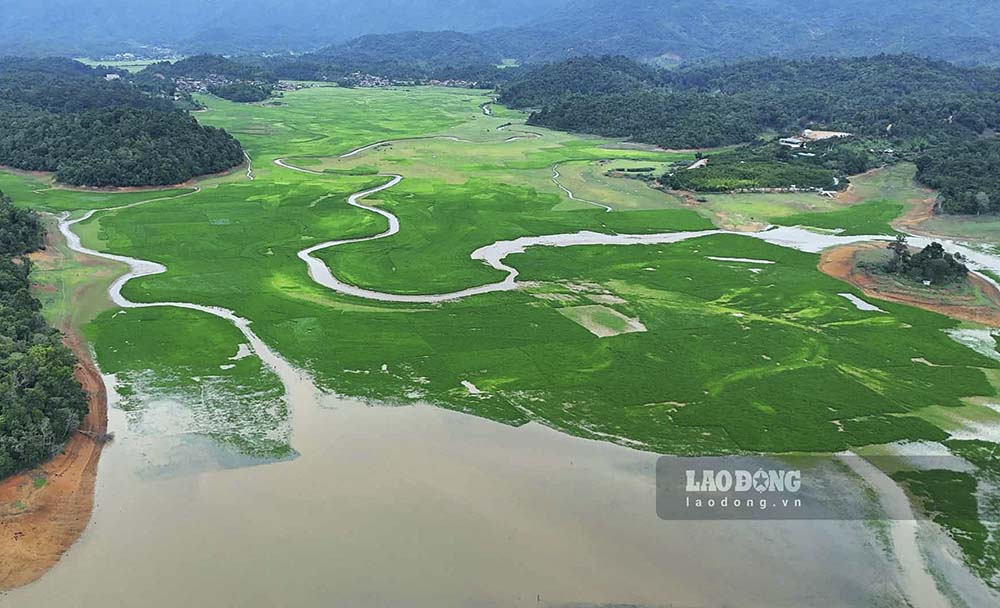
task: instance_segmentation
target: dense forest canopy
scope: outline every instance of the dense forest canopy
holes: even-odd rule
[[[903,139],[978,135],[991,125],[1000,124],[1000,70],[983,68],[971,69],[907,55],[862,58],[797,60],[766,59],[675,70],[654,70],[621,57],[577,58],[531,70],[502,88],[501,101],[513,107],[539,109],[533,119],[537,124],[582,130],[588,124],[607,135],[640,137],[665,146],[686,147],[741,143],[768,131],[828,127],[859,134]]]
[[[164,61],[153,64],[143,70],[147,75],[154,76],[158,75],[168,78],[180,77],[193,78],[207,78],[213,76],[219,76],[237,80],[268,80],[268,74],[260,68],[245,62],[235,61],[219,55],[203,54],[185,58],[174,62]]]
[[[123,73],[93,69],[69,60],[40,60],[2,59],[0,63],[0,164],[26,170],[53,171],[59,181],[76,185],[101,186],[142,186],[180,183],[197,176],[224,171],[244,161],[241,145],[223,130],[199,125],[195,119],[174,105],[172,92],[130,84]]]
[[[130,78],[136,84],[145,89],[158,91],[162,94],[206,92],[237,102],[253,102],[268,99],[280,81],[327,81],[350,87],[365,79],[388,83],[413,84],[450,81],[457,85],[492,89],[497,83],[507,81],[516,74],[518,70],[499,66],[499,61],[477,55],[469,57],[460,52],[452,53],[454,46],[462,47],[464,36],[452,32],[414,33],[407,44],[388,47],[378,52],[377,36],[366,37],[363,44],[327,48],[316,53],[292,57],[283,56],[267,57],[244,56],[229,58],[213,55],[198,55],[174,62],[159,62],[149,66]]]
[[[87,409],[86,396],[72,373],[76,362],[72,354],[61,342],[60,334],[46,324],[40,313],[41,304],[30,294],[30,261],[19,256],[42,247],[43,232],[37,217],[31,212],[15,208],[9,199],[0,192],[0,477],[40,463],[57,453],[79,425]]]
[[[764,138],[795,135],[806,129],[852,133],[854,149],[832,152],[824,146],[823,156],[834,154],[842,167],[863,168],[883,157],[899,155],[918,162],[920,180],[943,191],[943,209],[954,213],[1000,212],[1000,146],[994,136],[1000,125],[1000,70],[993,68],[964,68],[949,63],[904,55],[883,55],[867,58],[786,60],[768,59],[660,71],[621,57],[578,58],[529,70],[501,87],[500,101],[514,107],[533,109],[529,123],[552,128],[628,138],[669,148],[704,148],[751,142]],[[717,163],[702,174],[675,175],[674,185],[740,184],[748,181],[749,168]],[[785,167],[771,167],[768,179],[780,178]],[[857,155],[859,139],[870,155]]]

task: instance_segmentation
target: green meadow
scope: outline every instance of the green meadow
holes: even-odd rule
[[[312,282],[296,252],[322,241],[370,236],[386,230],[386,219],[345,204],[350,193],[387,182],[389,172],[405,176],[403,182],[367,201],[397,214],[403,230],[394,237],[326,249],[319,254],[343,281],[399,295],[450,291],[501,280],[505,275],[468,257],[473,250],[498,240],[586,230],[608,233],[644,233],[711,229],[721,210],[748,202],[713,198],[705,208],[693,207],[638,180],[607,176],[608,169],[691,162],[690,154],[630,149],[610,141],[525,126],[523,115],[494,105],[494,116],[482,115],[480,91],[424,88],[366,90],[314,86],[265,104],[236,104],[205,96],[198,120],[227,129],[241,140],[253,161],[254,181],[242,169],[199,183],[199,192],[78,192],[54,187],[39,178],[0,173],[0,186],[22,204],[52,211],[107,208],[144,200],[147,204],[98,214],[77,229],[89,246],[165,264],[168,273],[129,282],[124,294],[138,302],[179,301],[226,307],[251,320],[258,335],[291,362],[310,372],[323,389],[388,405],[423,401],[514,425],[535,421],[569,433],[665,453],[827,452],[906,439],[943,440],[949,436],[927,411],[960,410],[971,400],[997,394],[989,376],[1000,364],[953,341],[944,331],[959,325],[943,316],[881,301],[885,314],[859,311],[839,293],[861,293],[817,271],[817,257],[737,235],[720,235],[669,245],[534,248],[506,260],[520,270],[525,288],[436,305],[386,303],[341,296]],[[190,407],[198,431],[256,454],[286,455],[289,423],[277,380],[255,357],[237,358],[242,336],[223,320],[193,312],[166,308],[121,311],[112,308],[80,318],[104,372],[118,374],[134,417],[166,395]],[[850,207],[825,201],[773,197],[759,215],[785,222],[865,233],[884,232],[902,204],[868,184],[871,201]],[[567,196],[552,179],[554,165],[578,197],[610,205],[614,212]],[[346,158],[339,156],[359,147],[386,140],[402,140]],[[710,256],[770,260],[775,264],[717,261]],[[274,165],[278,158],[318,173],[307,174]],[[613,335],[598,337],[585,324],[601,324]],[[625,331],[635,319],[646,331]]]
[[[98,66],[102,66],[126,70],[129,72],[138,72],[153,64],[160,60],[139,59],[129,60],[116,60],[110,61],[87,58],[77,58],[76,60],[86,65],[94,67]]]

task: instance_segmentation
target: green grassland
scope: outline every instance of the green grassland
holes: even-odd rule
[[[109,285],[127,269],[124,265],[109,261],[81,257],[70,250],[58,232],[55,219],[50,217],[46,223],[48,235],[46,240],[48,252],[35,260],[34,294],[43,305],[43,312],[51,325],[61,328],[81,328],[89,323],[111,305],[107,292]]]
[[[853,206],[820,213],[789,215],[773,219],[775,224],[793,226],[800,225],[830,230],[835,230],[844,235],[894,235],[898,233],[889,224],[904,211],[905,207],[903,203],[887,200],[873,200]]]
[[[155,63],[161,60],[147,60],[140,59],[111,61],[99,60],[88,58],[78,58],[75,60],[92,67],[102,66],[126,70],[129,72],[138,72]]]
[[[920,225],[923,230],[936,234],[983,245],[995,250],[1000,242],[1000,221],[994,216],[985,217],[969,216],[954,216],[936,215]]]
[[[675,195],[655,189],[642,180],[625,177],[612,177],[608,175],[609,171],[650,167],[655,169],[649,175],[654,176],[663,172],[668,164],[661,162],[637,161],[628,160],[620,161],[603,161],[577,162],[560,164],[558,168],[560,175],[559,182],[575,193],[577,197],[602,203],[619,210],[660,209],[681,207],[682,201]],[[558,208],[567,209],[580,203],[568,201]]]
[[[446,89],[357,90],[317,87],[286,94],[280,105],[238,105],[207,96],[198,120],[233,131],[253,158],[255,181],[239,172],[203,183],[201,192],[98,215],[77,229],[90,246],[166,264],[168,273],[131,282],[124,292],[134,301],[183,301],[226,307],[251,320],[258,335],[328,390],[390,404],[423,401],[512,424],[537,421],[572,434],[674,453],[828,451],[905,439],[945,440],[947,433],[920,414],[931,408],[961,410],[969,399],[996,395],[986,372],[1000,365],[951,340],[943,331],[958,324],[938,315],[880,301],[887,314],[860,312],[837,293],[856,291],[816,270],[817,257],[731,234],[660,246],[536,248],[510,258],[530,287],[438,305],[385,304],[338,295],[313,283],[295,253],[318,242],[377,234],[387,227],[382,217],[345,205],[348,194],[387,181],[377,173],[400,173],[406,179],[374,201],[399,216],[403,231],[391,238],[338,247],[321,253],[338,277],[374,290],[430,294],[500,280],[500,273],[469,258],[472,250],[500,239],[584,230],[641,233],[712,228],[711,213],[693,209],[637,180],[605,176],[606,166],[690,161],[691,155],[614,147],[612,142],[524,126],[524,116],[496,106],[492,118],[481,114],[482,92]],[[255,453],[287,452],[287,420],[273,376],[253,357],[229,363],[242,337],[222,321],[192,312],[158,308],[105,312],[86,327],[103,369],[124,380],[133,410],[140,413],[152,396],[171,394],[189,404],[205,433]],[[815,226],[879,232],[889,214],[882,204],[803,208],[798,202],[791,210],[829,212],[806,216]],[[599,338],[560,309],[596,304],[642,323],[648,330]],[[50,202],[32,199],[27,204],[54,209],[106,207],[112,202],[60,189]],[[551,179],[553,164],[588,198],[613,204],[614,212],[568,198]],[[467,141],[414,138],[340,160],[339,154],[373,142],[447,134]],[[711,261],[708,256],[774,260],[773,266]],[[315,176],[277,167],[279,157],[321,173]],[[481,393],[472,395],[461,382],[473,382]]]
[[[698,194],[699,209],[711,217],[717,218],[719,224],[726,227],[759,226],[775,223],[782,218],[797,214],[812,214],[836,210],[838,206],[836,202],[828,198],[810,193],[787,194],[783,193],[734,193],[732,194]]]
[[[121,206],[156,198],[175,196],[194,191],[190,188],[128,191],[117,191],[61,187],[54,185],[50,179],[23,172],[0,171],[0,191],[11,197],[17,205],[53,213],[99,209]]]

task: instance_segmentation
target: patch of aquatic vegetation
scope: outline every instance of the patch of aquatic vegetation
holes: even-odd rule
[[[942,440],[947,433],[917,414],[930,407],[961,408],[966,398],[995,395],[983,371],[1000,364],[953,341],[941,331],[959,326],[944,317],[900,305],[880,304],[885,313],[860,310],[840,294],[862,295],[816,270],[817,257],[737,236],[715,236],[672,245],[535,248],[507,259],[527,281],[544,287],[433,305],[404,305],[343,297],[312,282],[296,252],[323,241],[373,236],[388,228],[384,217],[345,205],[348,194],[386,182],[370,170],[404,174],[405,181],[367,201],[398,214],[402,230],[393,237],[327,249],[320,253],[340,280],[383,291],[422,294],[459,289],[503,279],[503,273],[470,258],[471,251],[501,239],[589,230],[619,234],[709,229],[711,222],[689,209],[624,204],[611,214],[593,205],[572,205],[551,179],[553,164],[608,159],[672,163],[679,155],[606,148],[606,141],[535,129],[540,136],[513,141],[479,110],[481,93],[419,88],[409,92],[316,88],[287,94],[278,109],[207,99],[202,121],[248,134],[240,138],[254,159],[255,180],[214,181],[195,196],[150,204],[101,217],[83,240],[114,252],[163,263],[168,273],[131,282],[124,292],[132,301],[178,301],[223,306],[252,321],[255,333],[289,361],[312,373],[321,387],[332,392],[387,403],[427,402],[511,424],[536,421],[570,433],[669,453],[761,451],[832,451],[905,439]],[[192,378],[227,378],[251,396],[267,373],[244,364],[223,371],[242,336],[224,321],[193,313],[156,309],[99,318],[90,332],[103,368],[114,373],[152,370],[175,394],[196,395],[205,387]],[[880,202],[811,215],[806,225],[865,233],[882,233],[899,208],[890,193]],[[601,325],[622,324],[621,316],[640,321],[646,330],[599,337],[560,310],[570,306],[603,307]],[[438,139],[393,144],[338,160],[338,155],[377,141],[445,133],[479,144]],[[279,158],[308,158],[317,176],[274,165]],[[231,420],[258,415],[255,407],[237,403]],[[230,415],[201,414],[213,421],[230,421]]]
[[[226,321],[197,312],[167,307],[104,312],[86,331],[96,345],[98,361],[103,371],[115,376],[121,401],[119,407],[126,411],[130,428],[140,433],[163,435],[195,434],[205,436],[235,447],[240,453],[258,458],[283,458],[291,455],[289,413],[280,380],[243,346],[243,336]]]
[[[139,433],[165,435],[196,434],[209,437],[234,447],[241,453],[258,458],[284,458],[293,453],[290,443],[291,428],[287,406],[280,383],[261,382],[259,386],[249,386],[228,376],[191,377],[186,375],[166,375],[151,371],[117,373],[118,388],[127,388],[119,405],[126,412],[129,427]]]
[[[953,454],[962,458],[974,467],[974,471],[939,470],[898,471],[892,477],[904,484],[923,512],[935,522],[943,527],[961,549],[969,567],[994,588],[1000,589],[1000,444],[975,440],[950,440],[943,442]]]

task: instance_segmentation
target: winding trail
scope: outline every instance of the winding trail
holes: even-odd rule
[[[163,308],[177,308],[202,312],[228,321],[241,332],[249,343],[251,351],[261,359],[265,365],[277,374],[283,383],[287,399],[315,399],[318,391],[305,374],[291,365],[269,348],[250,328],[251,322],[228,309],[185,302],[164,302],[140,303],[129,300],[122,293],[124,286],[131,280],[165,273],[168,269],[160,263],[94,250],[83,245],[79,236],[73,231],[73,227],[92,218],[96,214],[120,211],[163,200],[170,200],[198,194],[200,187],[192,191],[178,196],[156,198],[118,207],[90,211],[76,219],[70,219],[67,213],[60,218],[58,226],[70,249],[78,253],[125,264],[129,267],[128,271],[112,283],[108,290],[109,297],[115,305],[124,309]]]
[[[558,170],[558,164],[554,164],[552,167],[553,174],[551,180],[572,200],[585,203],[603,208],[608,212],[612,212],[613,208],[605,204],[576,197],[574,193],[568,188],[563,185],[559,180],[561,176]]]
[[[248,153],[244,150],[244,156],[246,160],[247,169],[246,171],[246,175],[249,180],[254,181],[255,177],[252,170],[252,160]]]
[[[279,158],[274,160],[274,164],[283,168],[303,173],[314,175],[325,175],[321,172],[307,169],[291,165],[285,162],[285,159]]]
[[[351,195],[347,204],[381,215],[389,221],[389,228],[376,236],[325,242],[300,251],[298,255],[307,264],[311,278],[320,284],[342,294],[373,300],[414,303],[434,303],[457,300],[477,295],[518,289],[518,270],[503,263],[506,257],[535,246],[561,247],[592,245],[664,244],[723,234],[759,239],[774,245],[815,253],[839,246],[868,241],[891,241],[893,237],[882,235],[846,236],[817,233],[797,227],[779,227],[751,233],[717,230],[636,235],[620,234],[611,235],[585,231],[574,233],[526,237],[496,243],[474,250],[470,257],[508,274],[503,281],[453,292],[422,295],[394,294],[365,289],[340,281],[323,261],[312,255],[318,251],[340,245],[388,238],[400,232],[400,221],[393,213],[359,202],[364,198],[393,187],[404,179],[401,175],[391,174],[388,183]],[[897,560],[905,594],[915,608],[943,608],[951,604],[939,588],[921,551],[918,538],[918,524],[908,497],[897,483],[872,464],[853,454],[840,456],[853,472],[876,491],[880,504],[892,521],[890,531],[893,553]],[[954,241],[942,240],[944,245],[963,254],[973,269],[1000,272],[1000,257],[972,249]],[[612,207],[578,198],[559,181],[558,165],[554,165],[552,179],[570,198],[602,207],[611,213]],[[912,246],[923,247],[935,240],[924,236],[909,235]],[[995,281],[981,272],[976,273],[996,286]],[[308,171],[280,162],[282,166],[293,170]],[[363,148],[349,154],[358,154]]]
[[[396,143],[430,140],[436,139],[456,142],[461,143],[477,143],[470,140],[463,139],[455,136],[424,136],[420,137],[415,137],[381,141],[361,147],[357,148],[339,156],[342,159],[352,157],[372,149]]]
[[[450,292],[415,295],[387,293],[360,287],[342,281],[335,276],[325,262],[313,255],[319,251],[343,245],[387,238],[400,233],[400,222],[397,216],[386,210],[361,203],[364,198],[389,189],[400,183],[405,178],[396,174],[381,174],[390,179],[386,184],[350,195],[348,205],[380,215],[388,220],[388,230],[373,236],[323,242],[300,251],[297,256],[306,263],[311,278],[319,284],[341,294],[377,301],[428,304],[459,300],[467,297],[518,289],[518,270],[504,263],[506,257],[536,246],[562,247],[600,245],[647,245],[675,243],[691,239],[723,234],[757,239],[776,245],[811,253],[819,253],[829,248],[868,241],[891,241],[894,237],[883,235],[844,236],[814,232],[798,227],[773,227],[759,232],[739,232],[718,229],[714,230],[673,232],[649,234],[606,234],[589,231],[528,237],[496,242],[473,251],[469,257],[507,274],[506,278],[497,282]],[[989,270],[1000,274],[1000,257],[971,249],[955,242],[943,241],[943,245],[964,254],[973,270]],[[280,158],[274,162],[287,169],[316,175],[320,173],[292,165]],[[917,247],[924,247],[936,239],[913,235],[910,242]],[[348,153],[353,156],[365,147]]]

